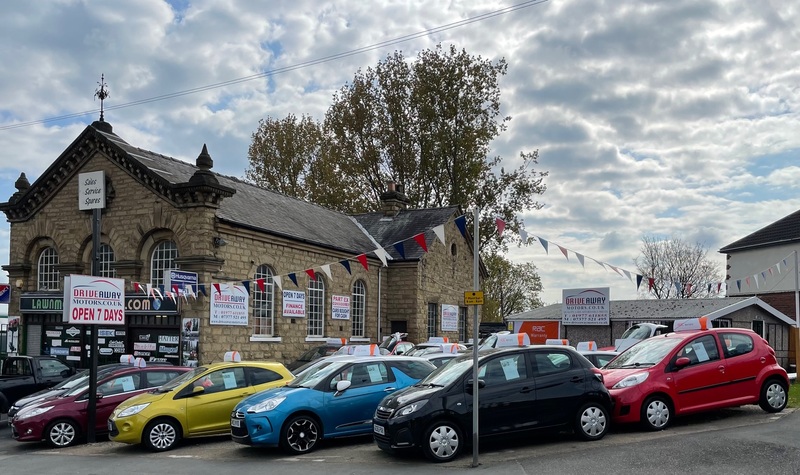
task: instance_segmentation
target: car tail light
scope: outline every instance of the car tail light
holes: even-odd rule
[[[598,369],[596,368],[592,368],[592,372],[594,377],[601,383],[604,383],[604,380],[602,372]]]

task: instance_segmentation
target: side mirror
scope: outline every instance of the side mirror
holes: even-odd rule
[[[680,369],[687,366],[691,363],[690,359],[687,357],[679,357],[675,362],[675,364],[676,368]]]
[[[205,392],[205,388],[202,386],[194,386],[192,390],[192,395],[197,395],[202,394]]]
[[[475,385],[473,379],[469,379],[467,382],[467,388],[470,392],[471,391],[473,390]],[[484,380],[480,379],[478,379],[478,388],[480,389],[485,387],[486,385]]]
[[[74,374],[74,370],[69,369],[65,369],[60,372],[60,376],[63,378],[67,378]]]
[[[352,383],[348,380],[342,380],[337,382],[336,387],[336,393],[340,393],[344,391],[350,387]]]
[[[103,398],[104,397],[103,394],[99,393],[97,393],[96,396],[96,400],[99,400]]]

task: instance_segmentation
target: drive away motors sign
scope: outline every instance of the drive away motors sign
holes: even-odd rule
[[[71,324],[92,324],[125,325],[124,316],[125,303],[124,288],[124,279],[118,279],[79,275],[72,275],[65,278],[64,307],[65,321]]]

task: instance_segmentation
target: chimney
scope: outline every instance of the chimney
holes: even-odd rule
[[[407,196],[402,192],[403,188],[403,185],[398,185],[393,181],[387,181],[387,191],[381,194],[380,197],[383,212],[385,217],[395,217],[403,210],[407,209],[410,202]]]

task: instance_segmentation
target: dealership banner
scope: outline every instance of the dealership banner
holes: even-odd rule
[[[351,312],[351,306],[350,304],[351,296],[333,295],[332,298],[332,319],[337,320],[349,320]]]
[[[210,297],[210,324],[215,325],[229,325],[248,326],[249,295],[243,285],[227,284],[222,283],[214,285]]]
[[[454,305],[449,305],[443,304],[441,310],[442,311],[441,318],[441,328],[442,332],[451,332],[458,331],[458,306]]]
[[[547,320],[545,321],[514,321],[514,333],[524,333],[528,335],[532,344],[545,344],[548,339],[560,339],[560,322],[555,320]]]
[[[283,308],[282,313],[283,317],[304,318],[306,317],[305,312],[305,292],[284,290],[282,293]]]
[[[609,287],[604,288],[564,289],[562,292],[563,301],[562,306],[562,325],[610,325],[610,310]]]
[[[125,312],[124,279],[119,279],[80,275],[71,275],[65,278],[64,295],[64,313],[65,321],[71,324],[92,324],[125,325]]]
[[[8,304],[10,303],[10,299],[11,289],[9,284],[0,284],[0,304]]]

